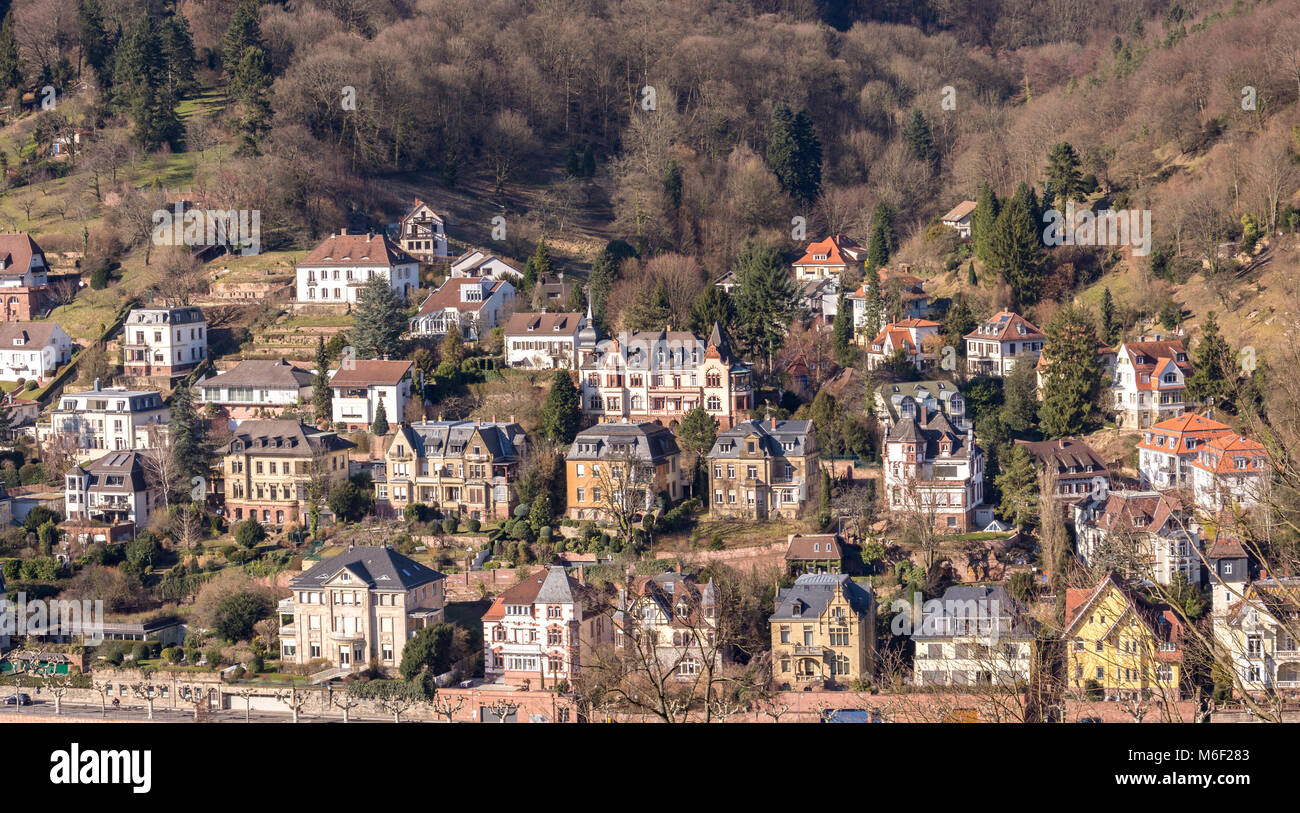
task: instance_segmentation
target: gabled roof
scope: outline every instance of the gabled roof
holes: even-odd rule
[[[503,280],[497,280],[487,277],[449,277],[439,288],[429,294],[421,304],[418,314],[421,315],[453,309],[463,313],[473,313],[482,310],[487,304],[492,295],[510,283]],[[470,301],[462,298],[462,289],[467,286],[478,287],[482,290],[481,299]]]
[[[330,382],[331,387],[395,386],[410,374],[414,362],[403,360],[368,360],[354,362],[348,367],[339,368],[331,377]]]
[[[42,322],[8,322],[0,323],[0,350],[12,349],[21,346],[29,349],[46,347],[52,343],[55,329],[61,330],[57,323],[46,321]],[[14,340],[22,338],[22,345],[15,345]]]
[[[429,421],[400,425],[394,440],[389,446],[390,453],[398,437],[403,438],[416,457],[458,457],[464,455],[476,431],[486,452],[494,462],[515,459],[522,455],[526,437],[519,424],[466,420],[452,421]]]
[[[591,590],[568,575],[566,568],[561,565],[550,565],[525,576],[522,581],[499,594],[481,619],[485,621],[498,620],[506,616],[506,605],[565,604],[576,604],[586,609],[591,605],[593,594]]]
[[[792,265],[797,266],[830,266],[839,265],[846,266],[851,262],[859,261],[863,251],[857,243],[845,235],[837,234],[820,241],[810,243],[804,255]],[[814,256],[827,255],[825,260],[815,260]]]
[[[539,313],[517,312],[512,314],[505,327],[504,335],[533,337],[546,336],[573,336],[583,323],[584,317],[578,313]]]
[[[333,234],[326,238],[297,264],[301,267],[342,266],[356,267],[363,266],[390,268],[395,265],[419,262],[390,240],[387,235],[365,234]]]
[[[399,222],[403,225],[418,211],[424,207],[428,212],[432,221],[439,223],[445,223],[445,218],[426,203],[419,198],[415,198],[413,204],[401,218]]]
[[[838,560],[842,559],[843,553],[838,536],[834,534],[793,534],[789,536],[787,550],[784,557],[786,561],[809,560],[813,561]]]
[[[1168,605],[1148,602],[1132,588],[1126,580],[1115,572],[1110,572],[1091,590],[1067,588],[1066,613],[1067,625],[1061,636],[1062,640],[1071,637],[1087,616],[1087,611],[1112,587],[1127,603],[1126,612],[1132,612],[1157,642],[1171,642],[1178,646],[1182,633],[1183,623]],[[1181,660],[1181,651],[1171,653],[1155,653],[1158,660]]]
[[[954,221],[958,221],[972,214],[978,205],[976,201],[965,200],[958,204],[951,210],[941,218],[941,222]]]
[[[370,589],[407,591],[429,583],[444,579],[444,575],[387,547],[381,546],[354,546],[337,555],[325,559],[310,569],[290,580],[289,587],[296,589],[321,587],[346,569]]]
[[[21,276],[29,271],[33,257],[39,257],[42,264],[47,266],[43,252],[31,237],[25,233],[6,233],[0,235],[0,276]]]
[[[1072,438],[1032,442],[1017,440],[1016,443],[1024,446],[1037,460],[1040,465],[1052,465],[1058,477],[1108,475],[1108,469],[1096,452],[1083,440]]]
[[[1126,342],[1119,346],[1119,353],[1127,355],[1128,361],[1134,369],[1135,380],[1138,384],[1138,389],[1156,389],[1160,381],[1160,372],[1170,366],[1163,361],[1167,359],[1176,364],[1184,377],[1192,375],[1192,365],[1183,346],[1183,342],[1178,340],[1162,340],[1160,341]],[[1148,375],[1150,380],[1143,382],[1143,375]]]
[[[911,356],[922,351],[913,338],[914,334],[920,339],[932,334],[925,329],[941,327],[938,322],[915,318],[912,318],[886,324],[873,339],[871,343],[873,350],[876,345],[881,345],[883,349],[892,348],[890,352],[902,348]]]
[[[234,386],[248,386],[256,388],[281,390],[298,389],[312,385],[314,375],[287,362],[283,357],[278,360],[243,360],[227,371],[199,382],[199,386],[205,387]]]
[[[979,325],[963,338],[990,341],[1044,340],[1046,335],[1035,325],[1014,312],[1002,311]]]
[[[950,452],[942,459],[956,459],[969,458],[973,450],[977,452],[980,448],[973,443],[973,433],[958,431],[944,413],[938,412],[930,416],[923,426],[917,418],[900,420],[891,426],[886,436],[886,442],[910,442],[924,445],[924,457],[927,462],[940,458],[941,446],[946,441],[950,446]]]

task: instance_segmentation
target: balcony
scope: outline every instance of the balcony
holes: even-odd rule
[[[816,646],[809,646],[797,645],[793,647],[793,654],[797,657],[809,657],[822,658],[825,653],[824,647]]]
[[[278,635],[282,638],[296,638],[296,626],[292,624],[280,626],[278,629]]]
[[[366,639],[364,632],[357,631],[353,632],[332,632],[328,634],[331,640],[342,642],[362,642]]]

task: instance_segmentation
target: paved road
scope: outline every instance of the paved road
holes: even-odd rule
[[[150,721],[148,713],[145,708],[125,707],[114,709],[110,704],[105,712],[99,704],[82,704],[62,702],[60,714],[71,722],[88,719],[130,722]],[[25,707],[6,706],[0,707],[0,722],[21,722],[24,714],[46,718],[54,714],[54,701],[33,697],[33,704]],[[192,709],[180,709],[164,708],[159,705],[154,708],[153,722],[194,722],[194,713]],[[241,708],[226,710],[213,710],[208,718],[208,722],[235,723],[246,723],[245,713]],[[247,718],[248,722],[269,723],[290,723],[293,715],[285,713],[251,711]],[[341,716],[323,717],[300,715],[300,723],[342,722]],[[352,715],[351,720],[355,722],[376,722],[389,721],[383,718],[362,718]]]

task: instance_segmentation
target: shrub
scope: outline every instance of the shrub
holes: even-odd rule
[[[453,514],[448,514],[443,521],[443,526],[446,533],[453,534],[457,532],[459,523],[457,515]]]
[[[234,536],[237,542],[245,548],[251,548],[266,538],[266,530],[257,519],[251,517],[239,524],[236,528]]]
[[[211,668],[216,669],[222,665],[223,661],[222,649],[215,645],[208,648],[204,653],[204,657]]]
[[[471,533],[477,533],[481,528],[481,522],[476,518],[471,517],[467,522],[466,529]]]
[[[164,660],[168,663],[174,665],[180,663],[184,656],[184,650],[179,647],[167,647],[161,653]]]
[[[444,531],[444,523],[440,520],[430,520],[428,524],[428,529],[431,534],[436,535],[441,535]]]
[[[28,391],[35,390],[38,386],[36,381],[28,379],[24,384],[24,389]]]
[[[138,642],[132,649],[132,660],[139,661],[148,659],[150,655],[150,647],[144,642]]]

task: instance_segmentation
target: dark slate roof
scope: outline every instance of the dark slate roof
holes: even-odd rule
[[[977,622],[983,622],[987,619],[1006,617],[1010,619],[1010,629],[1002,629],[1000,633],[1018,636],[1030,634],[1025,608],[1000,585],[950,586],[939,600],[938,612],[932,617],[936,620],[965,618]],[[912,634],[912,638],[927,638],[952,637],[947,633],[929,627],[923,621]],[[922,607],[928,619],[934,605],[927,602]]]
[[[943,413],[934,413],[922,427],[917,419],[898,420],[890,429],[887,436],[887,442],[899,441],[920,443],[925,442],[925,459],[930,460],[939,457],[940,441],[947,437],[953,444],[949,458],[968,458],[974,445],[970,433],[958,430]]]
[[[597,424],[578,433],[565,458],[569,460],[602,460],[614,455],[627,454],[649,462],[657,462],[678,453],[679,448],[672,432],[663,426],[653,423],[608,422]]]
[[[901,417],[901,405],[908,399],[917,404],[930,404],[945,412],[949,411],[950,404],[953,398],[964,400],[957,386],[950,382],[936,380],[925,381],[885,383],[876,388],[878,399],[883,402],[891,420],[896,421]]]
[[[113,492],[134,493],[148,490],[141,453],[127,451],[116,451],[105,455],[81,467],[89,476],[89,487],[100,492],[109,491]],[[124,478],[121,485],[108,485],[107,478],[111,476]]]
[[[1072,438],[1063,438],[1058,440],[1051,440],[1036,442],[1017,440],[1016,443],[1024,446],[1037,460],[1040,466],[1053,465],[1058,476],[1082,475],[1088,476],[1105,475],[1109,473],[1104,462],[1084,440]]]
[[[424,457],[458,457],[464,454],[465,448],[476,430],[482,440],[485,450],[494,460],[513,459],[521,456],[526,439],[525,433],[518,424],[499,422],[478,422],[470,420],[453,420],[449,421],[431,421],[400,425],[398,432],[400,437],[404,438],[416,455]]]
[[[386,547],[376,546],[354,546],[337,555],[326,559],[290,581],[290,587],[295,589],[320,587],[344,569],[349,570],[369,588],[383,590],[408,590],[445,578],[442,574]]]
[[[246,420],[239,423],[231,439],[222,449],[223,454],[247,452],[258,455],[302,456],[325,451],[333,451],[355,448],[355,444],[330,431],[319,431],[296,420]]]
[[[769,456],[805,455],[816,449],[811,422],[790,420],[772,421],[746,420],[719,434],[709,454],[709,458],[735,456],[746,437],[758,435],[761,450]],[[794,443],[794,448],[790,450],[784,448],[785,443]]]
[[[874,599],[870,586],[856,583],[846,574],[807,574],[797,578],[792,587],[779,590],[775,602],[775,610],[770,620],[789,621],[819,618],[823,614],[836,592],[843,589],[853,609],[860,614],[867,614]],[[801,613],[796,615],[793,610],[797,602],[801,607]]]
[[[203,323],[207,322],[201,309],[197,307],[144,307],[131,310],[125,323],[130,326],[182,325]]]

